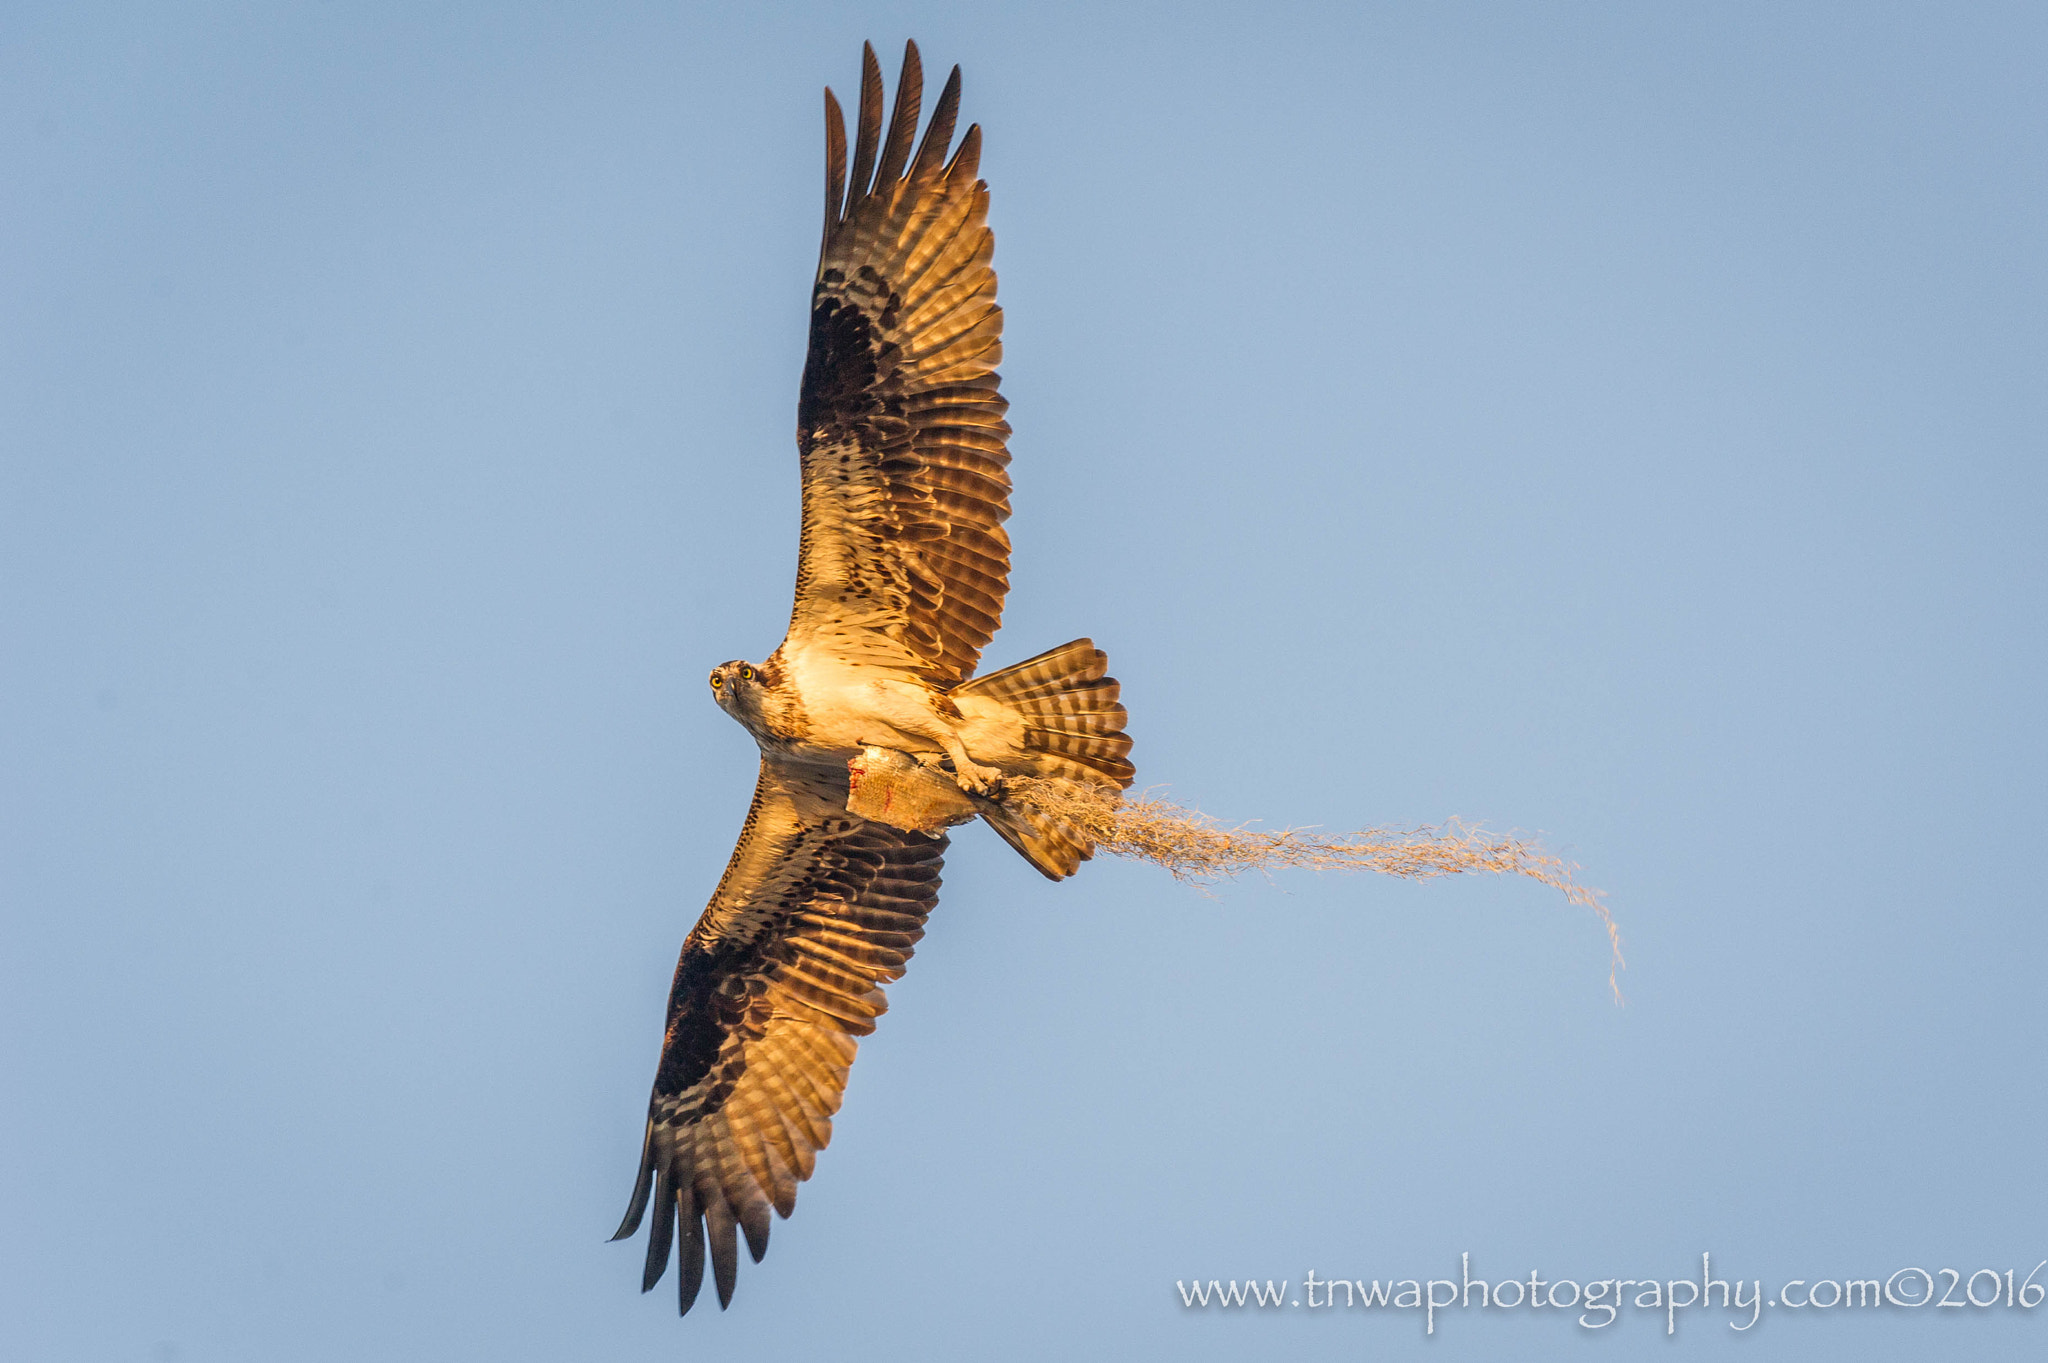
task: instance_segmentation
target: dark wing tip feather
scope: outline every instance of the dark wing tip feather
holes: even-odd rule
[[[671,1252],[676,1225],[676,1209],[673,1185],[669,1174],[665,1171],[660,1175],[656,1211],[656,1219],[650,1230],[646,1262],[643,1276],[642,1293],[651,1290],[665,1273]]]
[[[705,1209],[705,1230],[708,1241],[715,1285],[721,1310],[728,1309],[736,1284],[738,1253],[735,1217],[722,1196]]]
[[[859,118],[852,171],[845,202],[846,211],[850,212],[854,204],[870,191],[872,175],[879,146],[882,116],[883,88],[879,64],[871,44],[864,43]]]
[[[692,1194],[692,1200],[686,1208],[681,1208],[683,1261],[680,1267],[678,1287],[679,1315],[687,1315],[698,1296],[702,1285],[705,1262],[704,1232],[701,1212]]]
[[[630,1237],[639,1227],[648,1203],[655,1171],[654,1162],[650,1157],[653,1138],[653,1120],[651,1116],[647,1123],[640,1160],[640,1170],[624,1217],[618,1229],[610,1239],[614,1242]]]
[[[959,176],[969,179],[975,178],[978,173],[978,163],[981,150],[982,134],[978,124],[971,124],[962,136],[959,145],[946,169],[948,179]]]
[[[961,68],[955,64],[932,113],[926,134],[916,156],[912,172],[912,178],[922,179],[936,172],[943,163],[950,147],[958,110],[961,88]]]
[[[741,1214],[740,1224],[752,1262],[761,1262],[767,1250],[771,1226],[769,1207],[765,1201],[750,1202]]]
[[[833,91],[828,87],[824,91],[827,141],[825,198],[825,233],[828,238],[842,216],[845,199],[845,181],[847,166],[847,147],[843,113]]]
[[[906,43],[905,55],[888,132],[876,178],[877,186],[885,185],[901,176],[908,161],[920,116],[922,93],[921,59],[914,40]]]

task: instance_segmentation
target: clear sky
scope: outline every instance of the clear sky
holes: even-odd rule
[[[1830,1280],[2030,1267],[2048,1254],[2043,1166],[2048,564],[2048,21],[2036,5],[1060,5],[12,6],[0,27],[0,1184],[0,1354],[26,1360],[615,1360],[695,1358],[1578,1358],[1663,1346],[1661,1311],[1590,1331],[1565,1309],[1419,1311],[1184,1308],[1175,1280],[1452,1278],[1645,1279]],[[795,560],[794,404],[820,213],[820,86],[855,89],[862,38],[893,68],[905,36],[965,74],[964,118],[984,125],[1013,410],[1015,585],[992,665],[1089,633],[1124,683],[1141,780],[1226,818],[1343,826],[1466,818],[1539,832],[1610,894],[1632,962],[1613,1005],[1598,922],[1533,883],[1275,877],[1195,892],[1147,866],[1100,861],[1055,887],[979,827],[957,834],[932,928],[855,1067],[834,1142],[727,1313],[637,1294],[640,1249],[605,1244],[630,1191],[670,970],[740,826],[754,757],[702,679],[780,638]],[[1743,1359],[2040,1358],[2048,1309],[1966,1307],[1681,1313],[1675,1348]]]

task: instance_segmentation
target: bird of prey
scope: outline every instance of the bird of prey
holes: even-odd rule
[[[724,875],[680,952],[631,1204],[615,1239],[632,1235],[652,1209],[643,1291],[662,1278],[680,1231],[680,1310],[691,1309],[709,1259],[722,1308],[732,1299],[741,1233],[756,1262],[767,1246],[771,1209],[786,1218],[829,1135],[858,1042],[886,1007],[881,985],[899,979],[937,899],[947,826],[980,816],[1048,878],[1067,877],[1094,849],[1084,830],[1005,792],[1018,776],[1123,790],[1133,778],[1118,686],[1091,640],[1079,639],[997,672],[974,676],[981,651],[998,627],[1008,581],[1006,403],[998,392],[1001,329],[977,126],[951,148],[961,79],[955,67],[915,148],[923,80],[916,44],[909,44],[885,133],[881,68],[866,47],[850,176],[842,111],[827,89],[825,216],[796,421],[803,509],[794,606],[785,639],[765,661],[722,663],[708,677],[716,702],[756,738],[762,758],[753,802]]]

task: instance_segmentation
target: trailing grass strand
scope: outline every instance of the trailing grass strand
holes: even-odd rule
[[[1598,891],[1577,883],[1574,865],[1544,851],[1534,840],[1512,834],[1498,834],[1453,818],[1442,825],[1405,829],[1370,828],[1332,836],[1309,829],[1262,830],[1245,825],[1227,826],[1208,815],[1147,794],[1132,799],[1106,788],[1067,781],[1011,777],[1004,794],[1083,831],[1101,852],[1153,862],[1184,882],[1207,883],[1253,871],[1299,868],[1321,871],[1367,871],[1415,880],[1472,872],[1522,875],[1561,892],[1570,903],[1592,910],[1602,920],[1610,945],[1609,985],[1619,1003],[1618,971],[1626,966],[1617,926]]]

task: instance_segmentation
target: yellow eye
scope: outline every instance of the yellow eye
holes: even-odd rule
[[[710,679],[710,684],[713,690],[717,690],[722,688],[723,678],[717,675],[713,675]]]
[[[751,681],[754,677],[754,670],[750,667],[743,667],[740,672],[740,676],[743,681]]]

